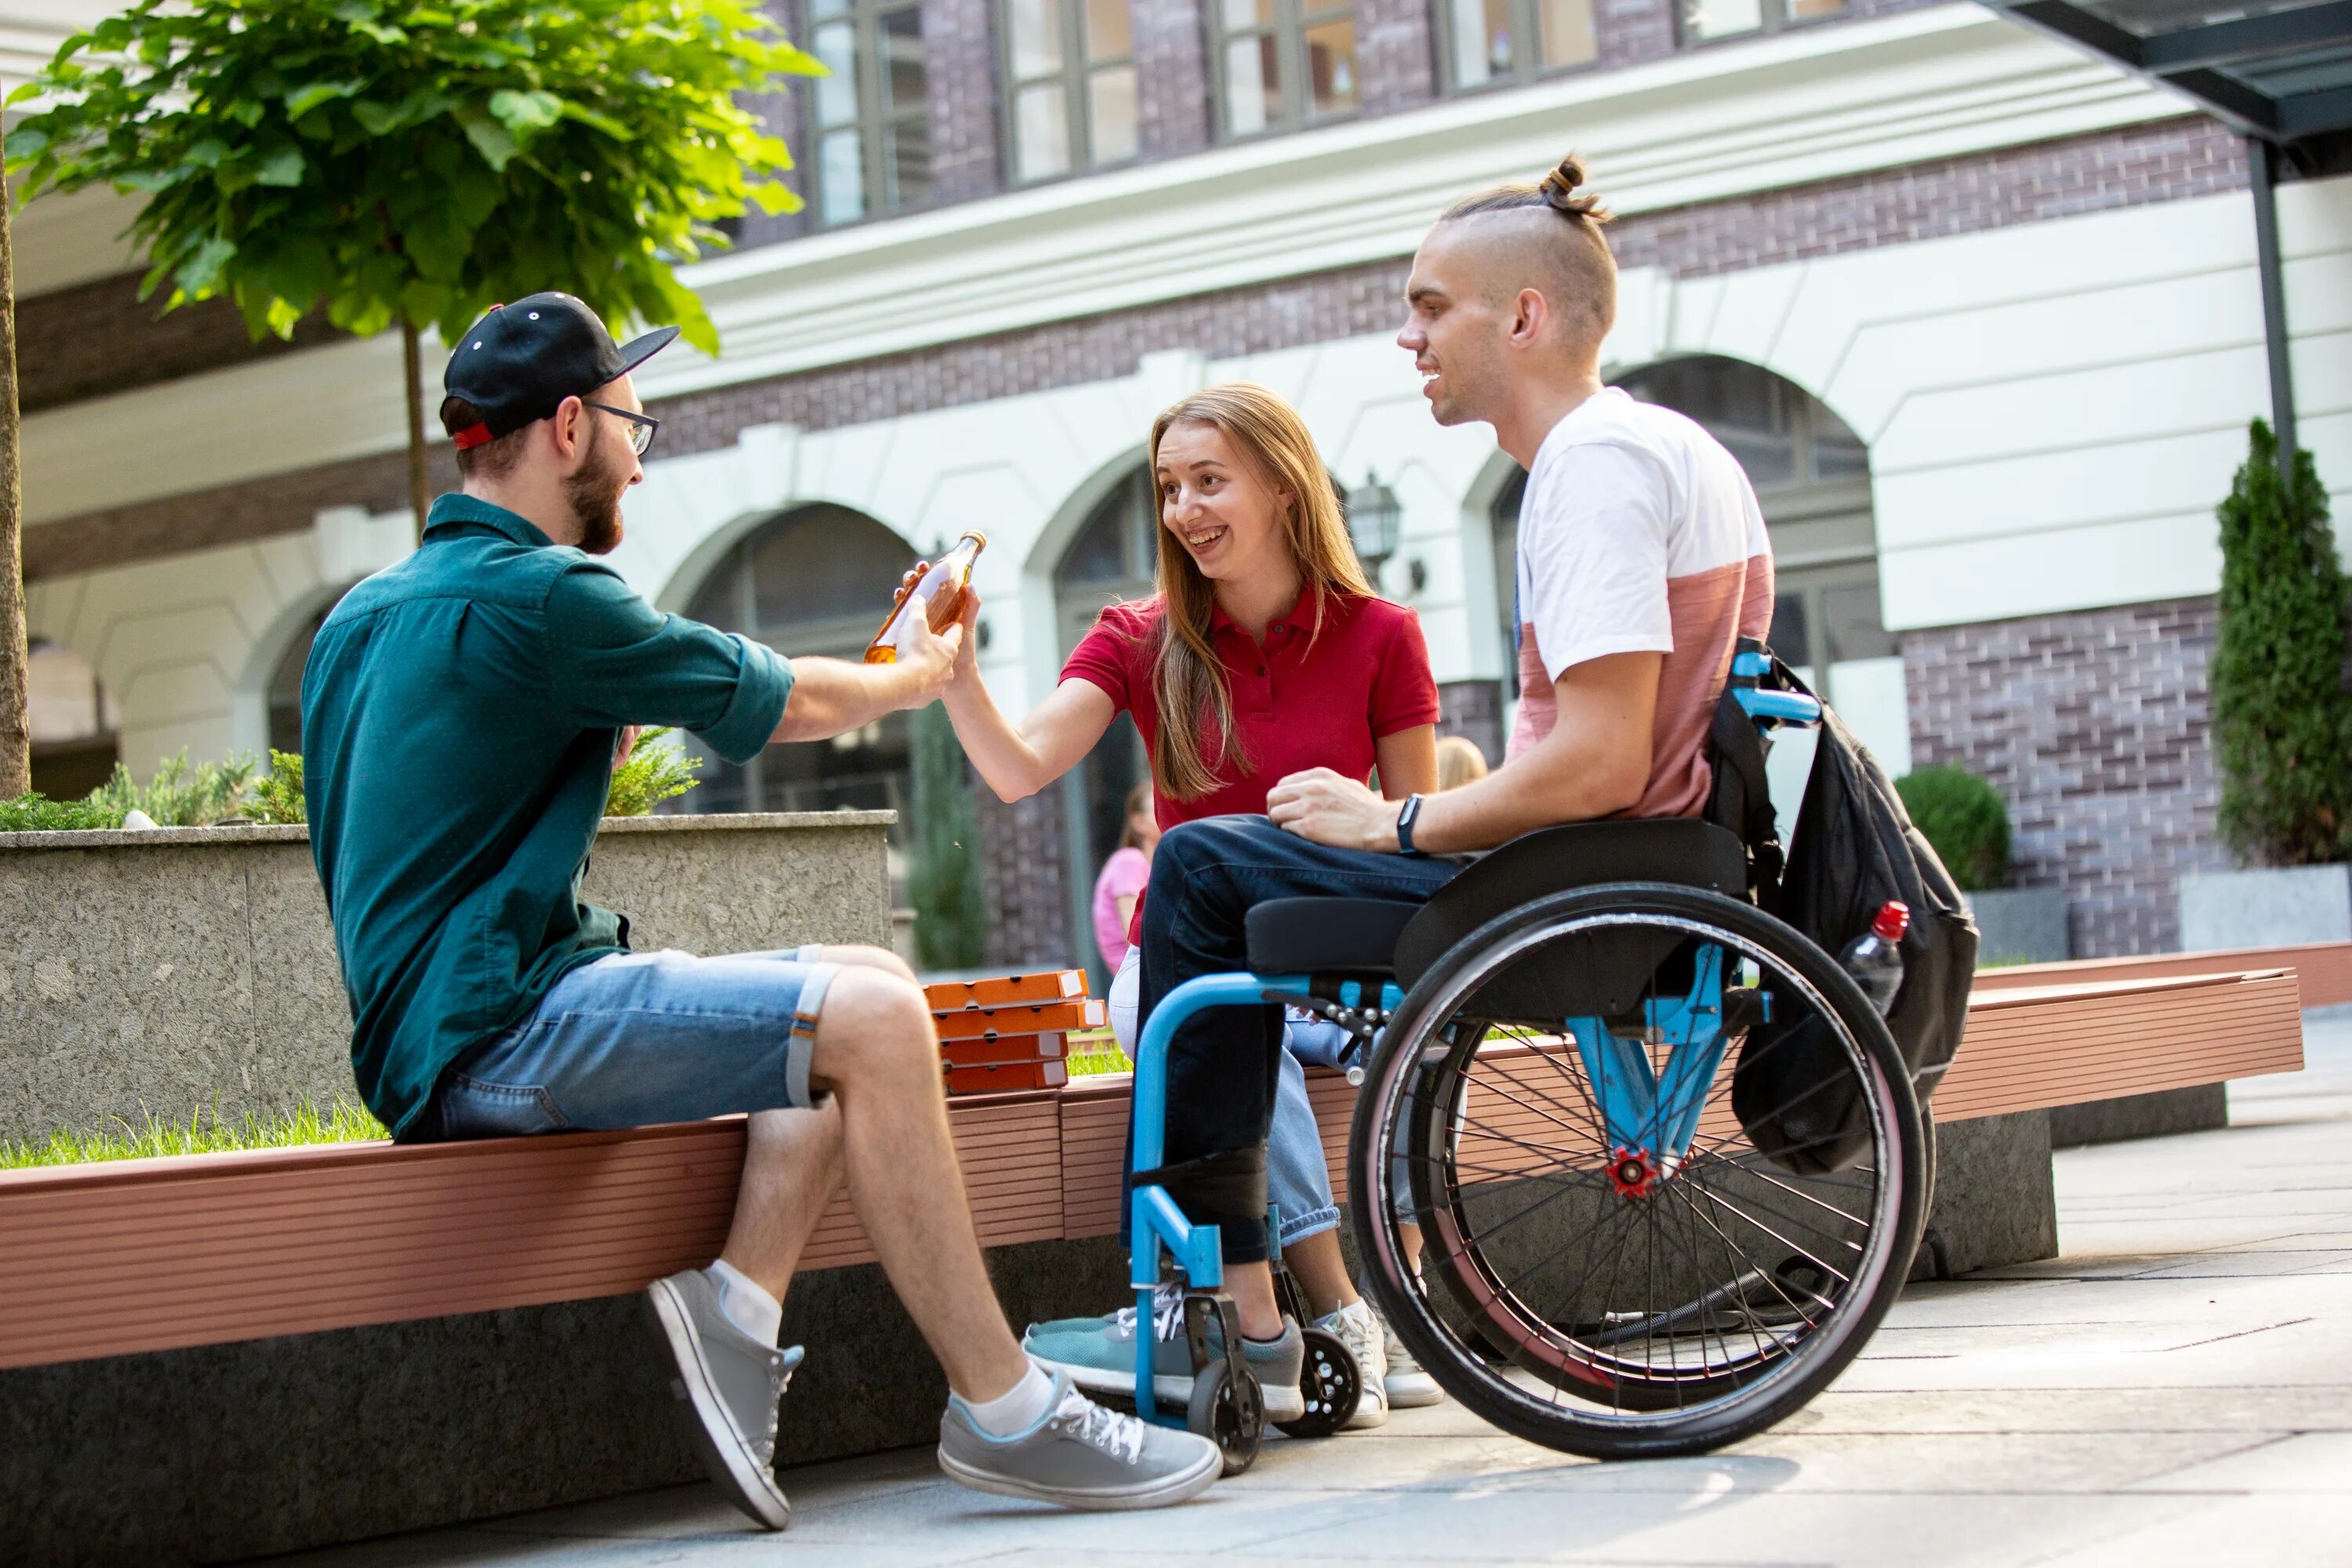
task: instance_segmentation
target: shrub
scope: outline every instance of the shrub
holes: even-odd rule
[[[2249,454],[2219,512],[2223,556],[2217,641],[2210,674],[2215,745],[2223,776],[2219,824],[2225,838],[2242,856],[2260,863],[2290,866],[2340,860],[2352,846],[2352,699],[2346,690],[2346,584],[2334,543],[2326,499],[2307,450],[2296,453],[2291,486],[2279,470],[2275,438],[2264,421],[2251,426]]]
[[[111,815],[110,826],[119,826],[130,810],[141,810],[159,826],[189,826],[212,825],[241,815],[245,796],[257,772],[257,760],[249,754],[232,752],[225,762],[190,764],[184,749],[163,763],[147,785],[137,784],[126,767],[118,762],[110,779],[87,797],[90,805]]]
[[[122,818],[119,812],[111,814],[89,800],[54,801],[37,792],[0,802],[0,832],[95,830],[119,826]]]
[[[2005,883],[2010,868],[2011,835],[2003,800],[1990,783],[1957,766],[1932,766],[1915,770],[1895,782],[1895,788],[1915,825],[1928,840],[1963,891],[1997,889]]]
[[[680,742],[668,739],[675,733],[670,727],[651,727],[641,732],[628,760],[614,770],[605,809],[605,816],[632,816],[649,815],[656,804],[681,795],[699,784],[704,758],[687,752]]]
[[[943,706],[934,703],[913,716],[911,812],[915,840],[908,894],[917,914],[915,934],[918,954],[924,965],[943,968],[968,967],[981,963],[987,916],[977,853],[977,827],[964,757]]]
[[[306,824],[307,811],[304,791],[303,759],[299,753],[286,753],[272,748],[269,752],[270,771],[254,781],[245,805],[245,815],[254,821],[271,824]]]

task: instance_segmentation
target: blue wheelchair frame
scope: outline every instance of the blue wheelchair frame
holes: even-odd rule
[[[1636,1160],[1651,1174],[1670,1173],[1686,1154],[1729,1040],[1723,1028],[1724,953],[1711,945],[1699,952],[1690,990],[1684,995],[1644,1002],[1644,1025],[1671,1048],[1663,1071],[1655,1070],[1644,1043],[1618,1038],[1599,1016],[1565,1019],[1594,1089],[1616,1161]],[[1185,1415],[1161,1414],[1155,1394],[1153,1309],[1165,1256],[1171,1257],[1193,1289],[1215,1289],[1223,1284],[1220,1227],[1191,1223],[1163,1187],[1135,1183],[1130,1193],[1131,1283],[1136,1292],[1136,1406],[1140,1417],[1164,1426],[1184,1427]],[[1197,1013],[1212,1007],[1304,1002],[1311,992],[1308,975],[1237,973],[1194,977],[1168,994],[1145,1024],[1134,1058],[1132,1170],[1154,1171],[1163,1161],[1167,1059],[1175,1031]],[[1808,695],[1734,684],[1731,693],[1760,728],[1818,723],[1822,704]],[[1743,652],[1734,657],[1732,675],[1752,680],[1771,672],[1768,656]],[[1378,1007],[1391,1016],[1405,999],[1402,989],[1391,980],[1381,986]],[[1366,997],[1362,982],[1342,982],[1336,1000],[1344,1007],[1360,1007]]]

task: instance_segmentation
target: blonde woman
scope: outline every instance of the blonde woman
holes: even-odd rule
[[[1000,713],[974,672],[970,639],[945,702],[965,751],[984,779],[1007,802],[1035,793],[1076,765],[1123,711],[1132,715],[1150,754],[1158,828],[1219,815],[1264,815],[1271,784],[1297,772],[1320,767],[1361,783],[1375,771],[1391,799],[1435,788],[1436,690],[1416,616],[1375,595],[1357,562],[1326,468],[1297,411],[1267,388],[1236,382],[1183,398],[1154,420],[1148,455],[1160,504],[1157,595],[1108,607],[1066,662],[1058,689],[1017,724]],[[1271,1186],[1286,1215],[1284,1254],[1326,1325],[1348,1340],[1367,1373],[1359,1425],[1384,1420],[1386,1350],[1380,1324],[1347,1278],[1329,1199],[1289,1194],[1277,1180]],[[1131,1315],[1035,1325],[1026,1342],[1032,1354],[1086,1387],[1132,1395],[1133,1352],[1079,1354],[1071,1344],[1135,1331]],[[1302,1412],[1300,1325],[1286,1322],[1280,1338],[1245,1345],[1276,1420]],[[1111,994],[1112,1015],[1131,1049],[1137,955],[1130,946]],[[1162,1396],[1187,1396],[1190,1361],[1176,1342],[1163,1347]],[[1276,1169],[1300,1165],[1307,1151],[1276,1149]],[[1287,1057],[1266,1068],[1286,1083],[1298,1070]],[[1315,1180],[1328,1193],[1319,1143],[1311,1149]]]

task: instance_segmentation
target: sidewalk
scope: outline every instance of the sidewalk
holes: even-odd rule
[[[2063,1152],[2056,1162],[2063,1258],[1910,1290],[1857,1366],[1810,1409],[1769,1435],[1706,1458],[1610,1467],[1578,1461],[1504,1437],[1452,1406],[1401,1414],[1382,1431],[1307,1445],[1272,1439],[1255,1469],[1190,1507],[1153,1515],[1071,1516],[966,1493],[940,1479],[925,1451],[787,1472],[795,1521],[782,1537],[755,1535],[704,1486],[398,1539],[295,1560],[320,1568],[418,1564],[1007,1564],[1013,1568],[1105,1568],[1215,1557],[1234,1568],[1321,1563],[1527,1563],[1974,1564],[2352,1563],[2352,1018],[2312,1015],[2305,1073],[2233,1087],[2231,1130]]]

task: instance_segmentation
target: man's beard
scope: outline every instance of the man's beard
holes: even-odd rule
[[[592,555],[608,554],[621,543],[624,531],[619,501],[627,486],[625,478],[618,473],[617,465],[604,456],[604,447],[600,442],[582,467],[565,479],[565,496],[581,533],[580,549]]]

